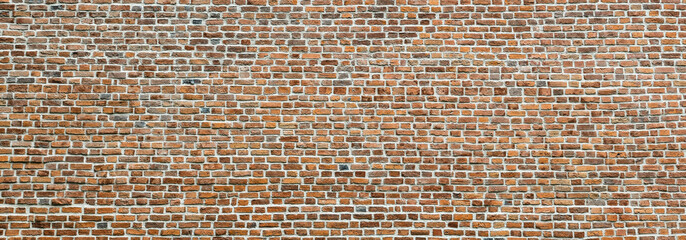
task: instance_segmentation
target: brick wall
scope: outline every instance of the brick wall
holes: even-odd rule
[[[523,0],[0,0],[0,235],[14,239],[246,239],[279,238],[332,239],[686,239],[686,46],[686,4],[672,0]]]

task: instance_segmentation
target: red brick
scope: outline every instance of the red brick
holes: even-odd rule
[[[371,1],[173,0],[141,1],[25,0],[0,5],[0,73],[0,202],[0,226],[3,236],[35,238],[136,239],[158,236],[186,239],[233,238],[301,238],[504,239],[535,238],[558,239],[676,239],[685,234],[683,217],[685,117],[684,45],[679,14],[685,7],[671,2],[632,4],[620,1],[609,4],[573,2],[461,1],[449,0]]]

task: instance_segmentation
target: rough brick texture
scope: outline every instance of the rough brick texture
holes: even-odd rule
[[[350,239],[686,239],[686,4],[677,0],[145,0],[0,0],[0,236],[16,239],[261,239],[265,238]]]

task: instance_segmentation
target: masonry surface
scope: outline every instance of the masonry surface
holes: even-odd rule
[[[0,234],[3,239],[546,239],[686,239],[686,5],[680,1],[614,0],[333,0],[0,0]]]

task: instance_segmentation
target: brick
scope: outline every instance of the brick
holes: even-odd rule
[[[683,239],[684,232],[684,176],[686,65],[680,4],[614,1],[610,4],[552,1],[536,4],[518,1],[394,0],[357,1],[177,0],[118,1],[50,0],[3,1],[0,5],[0,175],[0,232],[9,239],[158,239],[357,238],[374,239]]]

